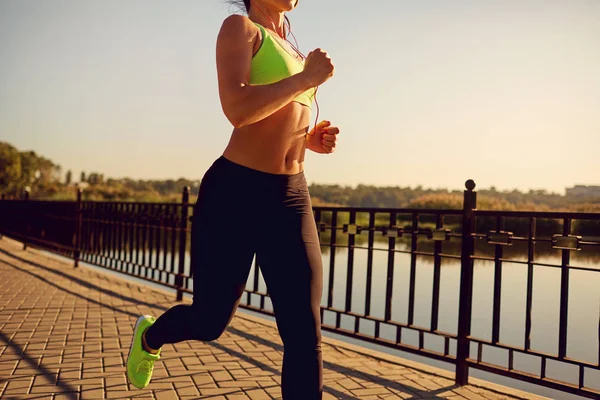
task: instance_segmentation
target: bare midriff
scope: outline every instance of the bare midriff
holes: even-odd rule
[[[311,111],[309,107],[296,102],[292,102],[270,116],[259,122],[240,128],[235,129],[223,154],[229,160],[241,165],[264,172],[275,174],[295,174],[304,170],[304,158],[306,146],[305,141],[305,134],[310,123]]]

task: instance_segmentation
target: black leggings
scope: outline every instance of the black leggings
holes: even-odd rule
[[[310,400],[322,398],[322,365],[320,319],[320,304],[322,292],[322,263],[319,241],[304,172],[293,175],[280,175],[265,173],[242,166],[220,156],[207,171],[202,181],[192,220],[191,266],[194,280],[194,297],[192,305],[178,305],[166,311],[146,333],[148,347],[157,349],[166,344],[190,340],[211,341],[219,338],[233,317],[244,290],[253,258],[255,254],[269,291],[284,349],[282,380],[282,393],[285,400],[297,399]]]

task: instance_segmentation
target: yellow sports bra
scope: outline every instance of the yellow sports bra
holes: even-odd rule
[[[250,84],[259,85],[264,85],[274,83],[301,72],[304,68],[304,62],[299,60],[294,57],[275,39],[271,35],[266,29],[259,24],[254,24],[260,29],[262,36],[262,42],[258,50],[253,57],[251,61]],[[311,108],[315,95],[315,88],[312,88],[297,96],[293,101],[298,102]]]

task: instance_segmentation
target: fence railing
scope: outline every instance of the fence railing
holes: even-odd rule
[[[469,367],[591,398],[600,397],[600,213],[478,211],[474,181],[467,181],[462,210],[357,208],[349,207],[314,207],[314,213],[319,232],[324,263],[324,293],[321,310],[323,329],[343,335],[454,364],[457,385],[468,384]],[[189,201],[189,188],[184,188],[181,203],[83,202],[79,191],[76,202],[58,202],[23,200],[0,200],[0,234],[74,259],[75,267],[81,261],[176,289],[178,301],[187,293],[192,293],[193,279],[190,273],[189,257],[192,205]],[[240,307],[272,315],[268,293],[255,258]],[[555,321],[557,336],[547,327],[548,321]],[[582,315],[581,305],[587,307],[587,316]]]

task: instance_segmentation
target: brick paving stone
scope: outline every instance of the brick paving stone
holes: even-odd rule
[[[31,387],[33,379],[31,378],[21,378],[17,379],[11,379],[11,380],[7,382],[6,386],[4,388],[5,390],[22,389],[26,389],[27,392],[30,387]]]
[[[159,399],[264,400],[281,399],[280,372],[282,357],[282,344],[275,325],[269,321],[238,313],[225,333],[216,343],[187,342],[163,346],[161,360],[155,364],[154,379],[146,390],[138,390],[128,383],[125,374],[125,364],[137,315],[149,313],[158,315],[176,303],[172,294],[132,282],[114,274],[83,266],[77,269],[72,268],[72,263],[31,248],[23,252],[22,245],[4,237],[0,245],[0,397],[26,399]],[[427,398],[450,399],[542,399],[522,392],[516,397],[481,385],[456,388],[446,374],[434,371],[431,367],[415,369],[401,359],[390,356],[382,357],[369,350],[359,350],[341,342],[323,338],[325,399],[351,398],[364,400],[375,399],[416,399]],[[239,353],[248,358],[238,359]]]
[[[227,400],[252,400],[245,394],[235,394],[231,395],[228,395],[226,396]]]
[[[80,390],[80,397],[82,400],[93,399],[97,399],[104,398],[104,389],[100,386],[90,387],[86,386],[82,386]]]
[[[220,383],[223,381],[229,381],[233,380],[233,377],[226,371],[216,371],[211,373],[211,374],[213,378],[216,382]]]
[[[261,389],[253,389],[251,390],[246,390],[245,392],[248,397],[252,400],[270,400],[271,398],[267,392]]]
[[[184,384],[177,382],[174,383],[175,389],[178,395],[181,396],[198,396],[198,390],[193,382],[188,383]]]
[[[159,390],[154,392],[155,398],[158,400],[175,400],[179,399],[179,394],[173,389],[169,389],[167,390]]]
[[[79,399],[79,393],[57,393],[59,394],[54,394],[53,400],[75,400]]]

